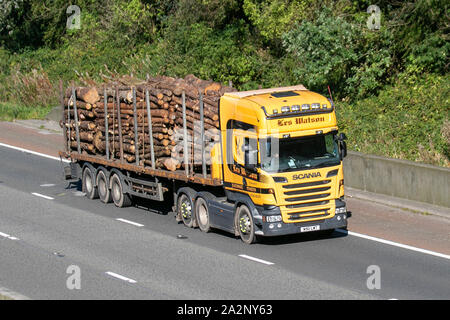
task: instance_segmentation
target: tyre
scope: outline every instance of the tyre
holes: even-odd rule
[[[255,228],[252,216],[249,209],[246,205],[243,205],[238,208],[236,213],[237,217],[236,226],[238,229],[239,235],[242,241],[247,244],[251,244],[256,242]]]
[[[184,224],[188,227],[193,227],[194,225],[195,217],[194,206],[191,198],[185,193],[180,193],[178,197],[177,204],[177,212],[181,217]]]
[[[205,232],[209,232],[210,230],[210,223],[209,208],[207,203],[205,199],[201,197],[198,197],[195,203],[195,211],[197,223],[201,231]]]
[[[111,185],[111,196],[114,203],[117,207],[127,207],[131,205],[131,199],[129,195],[123,192],[123,186],[121,181],[117,174],[113,174],[110,181]]]
[[[82,190],[86,195],[89,199],[93,199],[98,198],[98,194],[97,189],[94,182],[95,180],[95,176],[93,171],[90,166],[86,166],[83,171],[82,176]]]
[[[97,174],[96,181],[98,193],[98,195],[100,199],[103,203],[107,203],[111,202],[111,193],[109,187],[108,179],[106,174],[104,170],[100,170]]]

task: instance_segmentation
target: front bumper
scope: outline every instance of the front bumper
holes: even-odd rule
[[[276,236],[301,233],[307,232],[302,230],[303,227],[315,226],[319,226],[318,231],[334,229],[347,227],[347,219],[349,216],[347,212],[338,214],[336,214],[331,218],[307,222],[285,223],[283,221],[270,223],[268,222],[263,222],[262,216],[267,215],[281,214],[278,208],[270,210],[264,210],[262,207],[257,208],[258,216],[254,216],[255,224],[255,234],[262,236]],[[346,206],[344,202],[340,200],[336,200],[339,207]]]

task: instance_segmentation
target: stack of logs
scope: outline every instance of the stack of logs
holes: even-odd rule
[[[82,153],[100,156],[113,160],[118,160],[143,166],[152,166],[148,115],[147,111],[146,90],[148,90],[155,161],[155,168],[174,171],[184,167],[184,141],[182,95],[184,91],[185,96],[188,157],[188,164],[193,172],[200,170],[202,163],[201,145],[200,99],[203,103],[204,125],[204,146],[206,163],[210,164],[210,156],[213,145],[219,141],[219,122],[218,101],[225,92],[236,91],[232,88],[224,86],[216,82],[201,80],[190,74],[183,79],[159,76],[130,86],[119,82],[114,82],[99,86],[68,88],[65,93],[64,106],[64,124],[68,138],[67,149],[71,152],[77,152],[78,148],[74,109],[76,102],[78,125],[79,148]],[[106,154],[107,132],[109,155]],[[75,90],[76,101],[72,97]],[[136,106],[136,117],[134,109],[134,101]],[[135,100],[132,93],[135,92]]]

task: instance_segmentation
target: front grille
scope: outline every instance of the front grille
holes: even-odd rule
[[[294,184],[284,185],[283,188],[288,189],[305,188],[303,187],[317,186],[327,184],[331,182],[331,180],[320,180],[322,181],[317,181],[304,183]]]
[[[305,189],[300,190],[296,190],[292,191],[284,192],[285,195],[295,195],[312,193],[326,191],[330,189],[332,187],[323,187],[319,188]]]
[[[301,208],[305,207],[316,206],[320,206],[325,205],[329,203],[329,200],[325,200],[323,201],[309,202],[305,203],[295,204],[290,205],[286,205],[286,208],[291,209]]]
[[[330,184],[332,180],[324,180],[301,183],[283,185],[283,189],[281,196],[284,199],[285,205],[282,210],[285,222],[321,221],[334,215],[334,208],[329,198],[332,192]]]
[[[314,210],[303,212],[294,212],[288,213],[288,219],[294,221],[301,221],[310,219],[315,218],[313,219],[318,219],[327,217],[329,214],[328,209],[321,209],[319,210]]]
[[[287,198],[286,197],[286,201],[293,202],[300,201],[311,200],[325,198],[331,195],[329,194],[331,193],[326,193],[324,194],[310,195],[301,197]]]

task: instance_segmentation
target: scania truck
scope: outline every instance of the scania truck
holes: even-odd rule
[[[61,151],[60,155],[70,159],[70,165],[65,168],[66,179],[80,179],[87,196],[98,195],[104,203],[111,199],[117,207],[130,205],[135,196],[158,201],[171,201],[176,218],[188,227],[198,227],[201,231],[208,232],[212,229],[221,229],[240,237],[244,243],[252,244],[259,238],[307,232],[331,232],[337,228],[346,228],[348,215],[344,198],[343,160],[347,152],[344,133],[339,133],[334,105],[331,99],[310,91],[301,85],[295,86],[226,93],[219,99],[219,128],[220,136],[210,150],[208,170],[201,173],[190,171],[188,165],[174,171],[165,170],[145,165],[136,165],[92,155],[71,151]]]

